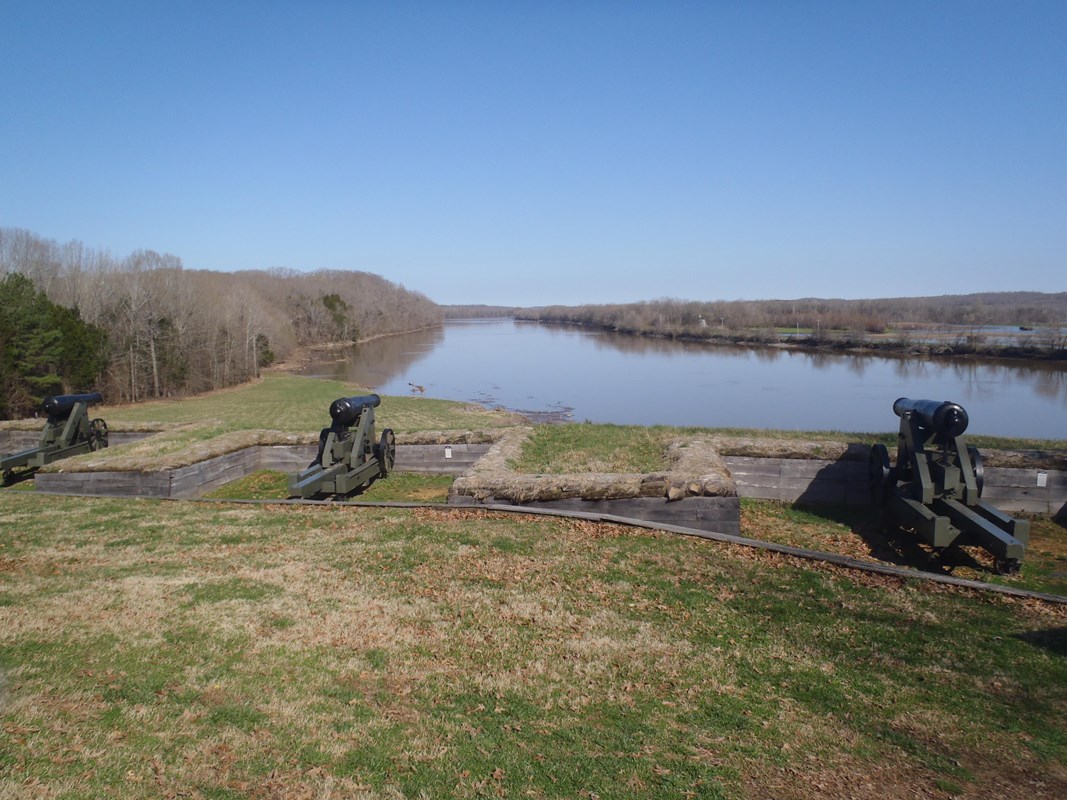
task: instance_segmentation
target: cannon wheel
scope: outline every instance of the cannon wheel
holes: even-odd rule
[[[885,445],[879,443],[872,446],[868,461],[868,483],[869,495],[872,503],[879,507],[885,506],[888,501],[892,475],[888,451]]]
[[[1020,570],[1021,564],[1018,559],[1008,558],[996,558],[994,561],[994,572],[999,575],[1012,575],[1017,574]]]
[[[14,479],[14,472],[9,469],[4,469],[2,475],[2,485],[7,486],[11,485],[15,482]]]
[[[89,446],[91,451],[95,451],[104,448],[108,447],[108,427],[105,421],[100,418],[92,420],[89,425]]]
[[[977,488],[978,496],[981,497],[984,485],[984,466],[983,459],[979,450],[974,445],[968,445],[967,449],[969,457],[971,461],[976,484]]]
[[[386,477],[388,473],[392,471],[395,461],[396,448],[394,432],[390,429],[384,429],[381,435],[376,454],[379,464],[381,477]]]

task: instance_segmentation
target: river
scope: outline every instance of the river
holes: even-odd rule
[[[760,428],[868,432],[897,430],[892,401],[901,396],[957,401],[969,411],[972,434],[1067,439],[1067,365],[1052,366],[1034,363],[842,354],[676,342],[505,319],[448,321],[443,327],[371,341],[357,346],[338,360],[313,363],[303,373],[346,380],[385,395],[415,395],[473,402],[493,408],[508,408],[539,418],[623,424]]]

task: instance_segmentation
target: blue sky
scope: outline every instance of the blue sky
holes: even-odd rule
[[[627,2],[447,2],[32,2],[0,0],[0,223],[63,242],[76,239],[121,258],[139,247],[179,255],[187,268],[226,270],[273,267],[372,271],[441,302],[520,305],[620,302],[669,297],[704,300],[818,297],[872,297],[1008,290],[1067,291],[1067,2]]]

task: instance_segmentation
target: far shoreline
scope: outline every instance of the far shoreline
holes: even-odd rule
[[[753,337],[748,333],[729,334],[713,333],[702,335],[690,332],[663,332],[627,329],[575,321],[529,318],[513,316],[514,321],[577,328],[640,338],[654,339],[720,347],[739,347],[751,349],[771,348],[789,351],[860,356],[876,356],[954,361],[966,360],[997,362],[1024,363],[1031,365],[1047,365],[1053,368],[1067,368],[1067,349],[1043,348],[1030,348],[1017,345],[971,344],[955,340],[941,344],[908,342],[900,339],[871,340],[866,334],[836,333],[844,338],[831,338],[835,334],[827,334],[825,338],[801,335],[784,339],[779,335],[774,339]]]

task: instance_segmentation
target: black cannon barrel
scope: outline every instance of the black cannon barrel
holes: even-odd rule
[[[45,398],[42,403],[43,410],[53,419],[67,419],[77,403],[82,402],[90,404],[104,401],[100,392],[92,392],[94,393],[52,396]]]
[[[380,406],[381,399],[376,393],[367,395],[339,398],[332,403],[329,409],[330,415],[334,422],[341,425],[354,425],[359,418],[364,408]]]
[[[965,409],[957,403],[948,401],[918,400],[901,397],[894,402],[893,409],[896,416],[902,416],[908,412],[918,415],[924,426],[934,431],[940,436],[947,439],[962,435],[968,427],[969,418]]]

